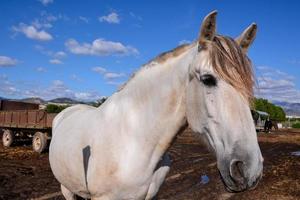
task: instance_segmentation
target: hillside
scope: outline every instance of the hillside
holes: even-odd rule
[[[282,107],[288,116],[289,115],[296,115],[300,116],[300,103],[292,103],[280,101],[274,101],[273,103],[277,105]]]
[[[20,100],[20,101],[29,103],[44,104],[46,103],[46,101],[40,98],[37,98],[34,97],[30,98],[25,98]]]
[[[82,102],[69,98],[58,98],[50,100],[48,102],[56,103],[60,103],[73,104],[77,104],[82,103]]]

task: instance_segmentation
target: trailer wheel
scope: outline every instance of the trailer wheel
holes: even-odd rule
[[[40,153],[42,153],[45,149],[47,145],[47,138],[45,134],[41,132],[36,132],[33,137],[32,142],[32,146],[34,151]]]
[[[3,146],[8,147],[10,147],[14,140],[14,136],[12,131],[8,129],[4,130],[2,137]]]

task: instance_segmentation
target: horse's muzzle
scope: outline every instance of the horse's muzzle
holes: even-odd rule
[[[250,189],[254,189],[258,184],[262,176],[262,167],[258,173],[258,175],[247,177],[245,171],[246,171],[246,167],[242,161],[232,161],[230,164],[229,170],[226,170],[222,172],[220,172],[221,177],[227,191],[232,192],[241,192]]]

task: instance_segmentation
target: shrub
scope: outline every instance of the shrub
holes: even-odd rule
[[[66,108],[70,106],[55,105],[53,104],[48,104],[46,107],[46,112],[49,113],[58,113],[65,109]]]
[[[294,123],[292,126],[292,128],[300,128],[300,122],[296,122],[298,123]]]

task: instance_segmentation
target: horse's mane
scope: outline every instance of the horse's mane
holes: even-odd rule
[[[220,35],[214,37],[214,41],[208,47],[209,52],[210,56],[210,61],[215,72],[224,80],[231,85],[241,93],[250,104],[253,98],[253,93],[254,77],[252,64],[250,60],[247,56],[242,50],[241,48],[232,38],[224,36],[218,36]]]
[[[157,63],[162,63],[166,61],[170,58],[179,56],[180,55],[184,52],[192,47],[194,43],[190,43],[192,44],[183,44],[173,49],[162,53],[157,56],[153,59],[151,60],[146,64],[143,66],[148,66],[149,64],[154,62]]]
[[[152,59],[145,64],[143,64],[141,68],[137,71],[132,74],[128,81],[121,85],[118,90],[117,92],[121,91],[129,82],[131,80],[135,77],[138,72],[145,68],[155,66],[158,64],[160,64],[166,61],[170,58],[179,56],[187,50],[191,48],[196,43],[193,43],[189,44],[183,44],[174,48],[174,49],[164,52],[160,54],[153,59]]]
[[[230,37],[222,36],[217,35],[208,47],[209,52],[210,56],[210,61],[215,72],[224,80],[231,85],[241,93],[250,104],[253,98],[253,93],[254,77],[253,73],[252,64],[250,60],[247,56],[242,50],[240,46]],[[125,87],[129,81],[133,79],[138,72],[145,68],[151,67],[164,62],[173,57],[173,58],[180,55],[197,44],[197,42],[192,42],[194,43],[181,45],[169,51],[162,53],[142,66],[138,71],[134,73],[128,81],[121,86],[117,92],[121,91]]]

